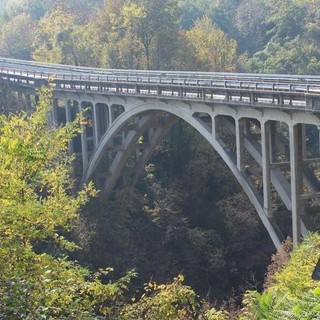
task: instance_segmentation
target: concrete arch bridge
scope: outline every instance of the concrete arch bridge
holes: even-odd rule
[[[250,199],[276,247],[280,246],[283,237],[277,224],[277,216],[273,211],[272,206],[275,193],[291,213],[293,242],[297,243],[312,228],[306,207],[308,200],[317,203],[320,197],[320,184],[317,177],[320,169],[320,140],[318,131],[320,127],[320,77],[312,76],[227,73],[115,70],[66,66],[0,58],[0,82],[10,90],[16,92],[24,103],[27,110],[31,109],[38,99],[37,89],[50,79],[54,94],[53,107],[50,116],[52,123],[59,125],[73,120],[80,109],[86,109],[87,123],[77,141],[70,145],[70,150],[80,155],[82,184],[92,179],[106,190],[111,190],[119,177],[122,169],[130,156],[135,157],[135,171],[137,179],[157,144],[178,119],[183,119],[199,132],[219,154],[230,169]],[[257,176],[262,180],[262,186],[255,183]]]

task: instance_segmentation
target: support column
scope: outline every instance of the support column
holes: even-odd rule
[[[71,109],[71,104],[70,100],[65,100],[65,105],[66,119],[66,123],[68,123],[72,122]]]
[[[97,104],[93,104],[93,129],[94,147],[96,148],[98,144],[99,140],[99,131],[100,133],[99,126],[99,122],[98,115]]]
[[[304,160],[307,159],[307,155],[306,136],[306,124],[301,124],[301,150],[302,148],[301,157],[301,164],[302,168],[301,169],[302,171],[301,176],[302,174],[302,179],[301,196],[303,193],[303,172]],[[305,213],[305,205],[304,200],[300,200],[302,205],[300,207],[300,215],[304,215]]]
[[[245,121],[242,117],[241,119],[235,119],[236,131],[236,147],[237,163],[237,167],[239,171],[243,171],[244,165],[243,161],[244,145],[244,125]]]
[[[270,146],[271,150],[270,157],[270,161],[271,163],[275,161],[276,161],[277,150],[278,151],[279,151],[279,147],[277,144],[277,134],[280,129],[280,127],[279,129],[280,123],[276,121],[271,120],[269,121],[270,131]]]
[[[213,114],[211,117],[212,121],[212,133],[213,139],[216,139],[217,135],[216,130],[216,118]],[[319,140],[320,138],[320,130],[319,132]],[[319,144],[319,151],[320,149],[320,142]]]
[[[83,173],[85,172],[88,167],[88,148],[87,137],[86,126],[83,124],[81,124],[81,145],[83,169]],[[80,102],[79,105],[79,109],[81,113],[81,111],[82,107]]]
[[[66,124],[72,122],[71,109],[70,100],[65,100],[65,104],[66,120]],[[72,140],[68,142],[68,149],[70,154],[72,154],[74,151],[73,144],[73,140]]]
[[[51,120],[52,118],[52,125],[54,126],[58,126],[58,109],[57,111],[58,105],[58,100],[56,99],[53,100],[53,105],[51,113],[52,113]]]
[[[244,122],[244,134],[248,136],[251,134],[251,127],[250,129],[251,125],[249,119],[245,119],[243,120]]]
[[[103,134],[108,130],[111,124],[110,111],[109,112],[110,108],[108,105],[105,105],[105,108],[103,108],[104,119]]]
[[[261,136],[262,158],[262,165],[263,173],[262,171],[263,183],[263,193],[264,209],[266,214],[269,219],[273,216],[272,208],[271,189],[271,172],[270,167],[272,150],[271,141],[270,121],[265,121],[267,122],[261,123]]]
[[[290,159],[291,181],[291,190],[292,212],[292,221],[293,243],[295,245],[299,243],[301,239],[301,215],[303,212],[304,204],[300,196],[303,191],[303,179],[302,146],[302,124],[297,124],[289,127],[290,149]]]
[[[307,154],[306,137],[306,126],[305,124],[301,124],[302,128],[302,132],[301,136],[302,142],[301,140],[302,146],[302,161],[306,159],[307,158]]]

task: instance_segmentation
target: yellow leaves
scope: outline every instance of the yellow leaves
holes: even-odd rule
[[[316,233],[308,236],[292,253],[290,259],[285,267],[279,272],[274,275],[274,280],[268,288],[261,295],[257,292],[248,292],[245,296],[243,303],[245,307],[243,308],[239,319],[243,320],[256,319],[318,319],[320,316],[320,290],[318,282],[312,280],[311,275],[317,261],[319,255],[320,239],[320,235]]]
[[[0,202],[6,211],[1,211],[0,230],[4,226],[9,230],[8,234],[12,238],[16,237],[22,239],[25,243],[48,238],[52,238],[65,248],[71,249],[72,245],[59,237],[55,239],[54,234],[57,229],[69,229],[71,225],[71,220],[75,218],[81,205],[86,203],[90,196],[97,194],[92,184],[87,187],[77,196],[72,196],[70,191],[72,187],[70,179],[71,165],[72,158],[67,156],[65,152],[69,140],[80,130],[76,122],[62,128],[48,128],[46,123],[48,110],[50,106],[52,93],[49,89],[43,89],[37,110],[29,117],[25,114],[17,115],[12,115],[7,119],[2,117],[0,123]]]
[[[36,23],[29,14],[24,13],[16,15],[6,22],[1,24],[0,33],[0,55],[9,57],[9,56],[13,57],[20,59],[30,59],[30,55],[32,51],[32,46],[33,36],[35,32]]]
[[[135,21],[136,20],[145,18],[146,16],[145,7],[144,9],[143,5],[138,5],[134,3],[129,3],[125,5],[122,8],[121,12],[123,16],[124,24],[127,27],[131,27],[134,25]]]
[[[196,53],[196,58],[200,61],[201,65],[199,67],[206,71],[218,71],[227,72],[234,71],[235,67],[237,44],[236,46],[236,41],[227,38],[226,34],[220,29],[213,25],[212,21],[207,17],[197,20],[194,26],[191,30],[186,32],[186,35],[189,41],[190,46],[194,48]]]
[[[76,27],[77,17],[74,15],[65,11],[64,8],[57,4],[51,12],[40,20],[38,26],[34,44],[35,49],[33,53],[33,59],[40,61],[45,61],[54,63],[58,63],[65,62],[66,58],[63,51],[63,47],[61,45],[64,41],[68,42],[71,32]]]
[[[157,284],[151,281],[145,285],[144,292],[139,301],[133,300],[134,303],[130,306],[125,306],[121,314],[122,315],[121,319],[141,319],[139,318],[154,320],[170,319],[174,320],[181,319],[181,320],[188,319],[195,319],[196,311],[199,306],[196,295],[191,288],[182,284],[183,279],[183,275],[180,275],[175,278],[173,282],[169,284]]]

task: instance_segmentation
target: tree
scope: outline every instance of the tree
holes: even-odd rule
[[[44,15],[46,11],[51,9],[55,2],[54,0],[8,0],[6,4],[5,5],[5,12],[11,17],[22,14],[27,14],[31,16],[34,20],[38,20],[39,19]]]
[[[29,60],[32,53],[33,35],[35,31],[36,25],[31,16],[27,14],[23,13],[14,17],[0,27],[0,55],[6,57]]]
[[[176,0],[169,0],[161,1],[153,0],[149,1],[143,0],[137,0],[137,4],[142,8],[143,15],[136,25],[135,27],[136,33],[143,45],[144,51],[146,58],[147,69],[167,69],[168,61],[170,58],[166,51],[167,50],[172,53],[174,50],[174,40],[178,33],[179,10],[178,9]]]
[[[235,28],[237,32],[237,41],[240,52],[248,51],[250,55],[259,50],[261,50],[266,42],[267,42],[269,37],[267,31],[267,22],[266,22],[269,12],[268,8],[265,3],[258,0],[251,0],[247,1],[241,1],[239,5],[236,10],[233,23]]]
[[[34,44],[35,48],[33,54],[33,58],[37,61],[44,61],[53,63],[78,64],[74,41],[72,33],[76,26],[77,18],[75,15],[65,11],[63,7],[56,5],[49,14],[40,20],[36,32]]]
[[[41,96],[41,100],[36,112],[30,116],[23,114],[0,117],[0,235],[1,239],[0,250],[0,317],[7,319],[18,319],[22,318],[37,319],[45,317],[62,319],[92,317],[96,314],[110,315],[131,276],[127,276],[114,283],[103,284],[99,279],[99,273],[93,274],[67,259],[67,252],[78,247],[65,238],[67,231],[71,229],[73,220],[77,217],[80,207],[87,202],[89,197],[97,194],[91,184],[74,196],[70,173],[72,157],[66,155],[67,143],[79,130],[76,122],[57,129],[47,127],[46,116],[49,110],[51,95],[46,89]]]
[[[278,42],[282,45],[284,41],[289,41],[293,39],[297,36],[303,34],[304,24],[304,18],[306,11],[306,6],[304,1],[294,0],[269,0],[266,2],[269,7],[270,16],[268,17],[267,22],[271,24],[273,28],[269,31],[272,35],[272,42]]]
[[[122,315],[121,319],[126,320],[135,319],[158,320],[166,319],[171,320],[176,320],[181,319],[185,320],[190,319],[195,319],[200,305],[195,292],[190,287],[182,285],[183,276],[179,275],[174,281],[173,283],[166,285],[158,285],[153,282],[149,282],[145,287],[145,292],[140,300],[130,306],[125,307],[122,311]]]
[[[138,0],[115,2],[110,0],[106,2],[105,15],[105,30],[108,54],[107,55],[107,65],[114,67],[120,67],[138,69],[168,69],[172,68],[173,54],[176,49],[176,40],[178,36],[179,26],[179,17],[180,13],[177,9],[176,0],[168,0],[162,1],[150,0]]]
[[[209,71],[217,71],[230,72],[235,70],[237,43],[233,40],[228,38],[224,32],[216,27],[208,17],[204,17],[196,22],[194,27],[186,33],[189,43],[194,48],[198,64],[192,67],[195,69]]]
[[[318,281],[312,280],[311,276],[319,256],[320,240],[320,235],[317,233],[313,234],[309,234],[302,244],[297,247],[291,254],[288,262],[284,267],[273,275],[273,280],[263,293],[252,291],[247,293],[244,299],[244,307],[239,316],[239,320],[264,319],[318,319],[320,316],[320,291]]]

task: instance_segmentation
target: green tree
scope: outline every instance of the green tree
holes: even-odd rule
[[[95,195],[95,191],[91,184],[74,196],[70,173],[72,158],[66,155],[68,141],[79,131],[77,123],[72,123],[58,129],[48,128],[46,119],[49,109],[51,96],[50,92],[44,91],[36,112],[30,116],[23,114],[0,117],[0,234],[1,238],[0,251],[0,317],[6,319],[38,319],[44,317],[64,319],[92,317],[96,314],[110,315],[130,278],[130,274],[114,283],[103,284],[99,279],[100,273],[93,274],[67,259],[67,252],[78,247],[65,238],[66,232],[72,228],[73,220],[77,217],[80,207],[88,201],[88,197]]]
[[[181,319],[185,320],[190,319],[195,319],[200,305],[196,295],[191,288],[182,284],[183,276],[179,275],[171,284],[165,285],[158,285],[153,282],[149,282],[145,287],[145,292],[139,301],[136,302],[131,305],[124,308],[121,313],[121,319],[125,320],[134,319],[159,320],[166,319],[171,320],[176,320]]]
[[[220,29],[213,25],[212,21],[208,17],[204,17],[196,22],[194,27],[186,33],[190,45],[194,48],[196,56],[195,57],[198,63],[194,65],[192,69],[211,71],[217,71],[230,72],[235,70],[236,62],[236,55],[237,45],[235,41],[231,39],[228,39],[227,35]]]
[[[255,320],[264,319],[292,319],[296,320],[305,319],[318,319],[320,316],[320,292],[319,283],[311,278],[311,276],[314,268],[319,257],[320,241],[320,237],[319,232],[308,236],[301,245],[298,246],[292,253],[289,260],[282,270],[274,273],[272,281],[268,279],[269,285],[263,293],[253,292],[248,292],[244,299],[244,306],[239,317],[240,320],[255,319]]]
[[[44,61],[53,63],[78,64],[74,41],[72,33],[77,24],[77,18],[74,14],[67,12],[64,8],[59,5],[57,5],[50,11],[48,15],[42,18],[39,22],[36,32],[34,44],[35,48],[33,55],[33,59],[37,61]]]
[[[23,13],[14,17],[0,26],[0,56],[8,57],[12,58],[23,59],[29,60],[32,54],[33,36],[36,28],[36,24],[33,20],[31,16],[25,13]]]
[[[250,0],[248,1],[241,1],[239,5],[236,10],[234,17],[233,22],[234,27],[237,33],[236,38],[240,52],[248,51],[250,55],[257,51],[262,49],[266,42],[268,41],[269,37],[267,33],[267,18],[270,10],[264,2],[257,0]]]
[[[45,13],[48,10],[53,6],[55,1],[53,0],[8,0],[5,6],[5,9],[8,15],[11,17],[22,14],[22,13],[30,15],[34,20],[37,20],[41,18]]]
[[[179,20],[180,14],[175,0],[155,1],[157,0],[136,0],[116,2],[109,0],[106,4],[104,19],[106,28],[105,31],[107,46],[107,65],[114,67],[119,67],[139,69],[172,69],[173,56],[176,49],[176,40],[178,36],[179,28]]]

